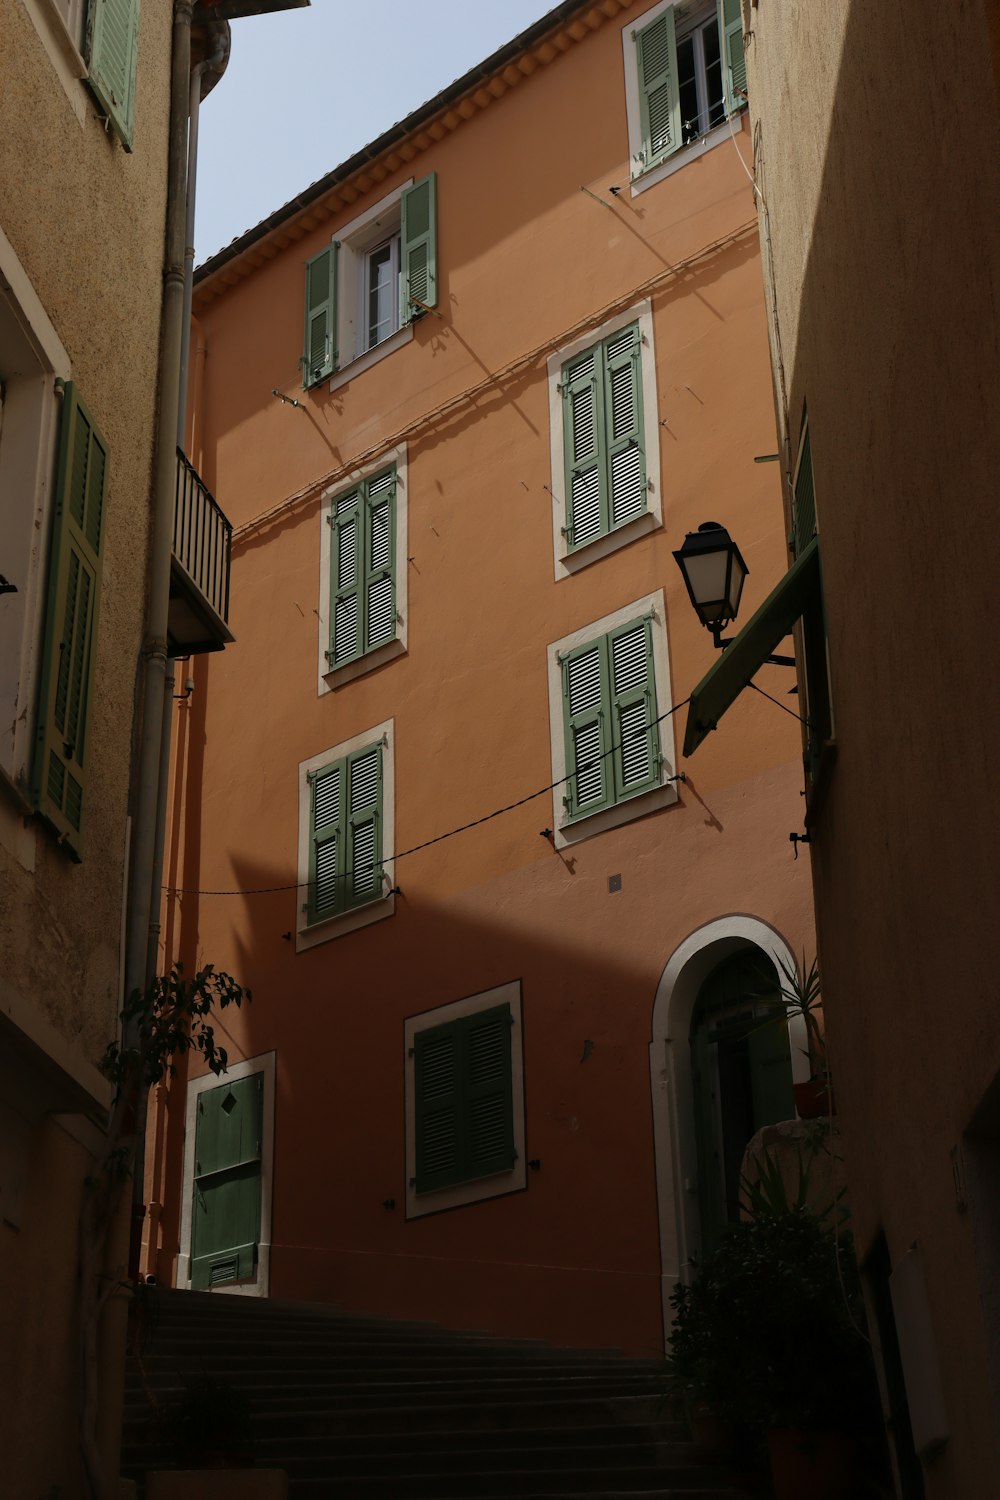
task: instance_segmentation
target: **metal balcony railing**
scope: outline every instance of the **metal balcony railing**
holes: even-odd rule
[[[174,612],[180,625],[182,616],[197,615],[205,628],[193,632],[194,636],[204,636],[204,641],[188,639],[193,634],[187,622],[177,633],[176,645],[190,651],[219,649],[232,639],[228,624],[232,526],[184,453],[178,448],[172,552],[174,563],[171,593],[178,607]]]

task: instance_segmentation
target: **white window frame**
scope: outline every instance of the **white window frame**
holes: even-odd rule
[[[664,590],[660,589],[635,601],[547,646],[551,767],[553,786],[552,812],[555,848],[562,849],[675,803],[678,799],[677,786],[670,778],[675,774],[676,756],[667,634]],[[601,810],[571,818],[564,804],[568,766],[564,724],[562,656],[605,635],[610,631],[647,615],[651,618],[651,634],[660,754],[660,785]]]
[[[405,442],[381,455],[377,461],[363,466],[322,492],[320,511],[320,571],[318,621],[317,694],[322,696],[335,690],[382,665],[407,651],[408,593],[407,537],[408,531],[407,498],[407,450]],[[327,521],[336,498],[354,488],[361,482],[395,464],[396,474],[395,510],[395,592],[397,632],[395,638],[332,670],[326,653],[331,644],[330,595],[333,560],[334,530]]]
[[[547,360],[554,572],[558,582],[663,525],[660,445],[652,307],[648,298],[609,319],[551,355]],[[565,404],[560,391],[563,368],[571,360],[613,334],[637,321],[639,328],[643,426],[646,475],[646,512],[578,549],[570,550],[567,537],[569,514],[566,479],[564,424]]]
[[[630,196],[635,197],[733,137],[743,126],[742,118],[729,117],[696,140],[682,146],[663,161],[646,169],[640,169],[642,137],[636,34],[655,21],[663,13],[684,0],[659,0],[649,10],[629,21],[622,29],[622,38],[628,143],[631,179]],[[741,109],[736,113],[741,116],[746,111]],[[723,56],[722,67],[727,66]]]
[[[404,1027],[406,1219],[413,1218],[523,1190],[526,1184],[523,1039],[521,982],[517,980],[407,1018]],[[509,1004],[511,1013],[511,1074],[513,1134],[515,1155],[514,1164],[510,1170],[452,1185],[418,1195],[415,1187],[416,1165],[415,1074],[414,1048],[416,1034],[437,1026],[502,1005]]]
[[[395,240],[396,289],[394,295],[397,324],[400,316],[398,280],[402,195],[414,182],[413,177],[337,231],[333,237],[339,246],[337,272],[338,283],[336,345],[340,365],[330,378],[328,390],[333,391],[413,339],[413,322],[401,326],[371,349],[366,346],[367,328],[366,277],[369,253],[388,240]]]
[[[4,392],[0,422],[0,495],[19,497],[17,505],[0,506],[0,570],[18,589],[2,598],[4,638],[9,644],[0,661],[0,776],[14,787],[20,797],[27,798],[37,714],[38,674],[40,668],[48,560],[48,544],[55,479],[55,456],[60,417],[60,381],[71,379],[71,360],[8,239],[0,228],[0,319],[6,326],[12,343],[21,345],[16,359],[22,368],[3,370]]]
[[[394,720],[390,719],[302,762],[298,768],[298,828],[296,952],[303,952],[323,942],[342,936],[393,915],[395,907],[393,855],[389,851],[394,850]],[[382,853],[383,893],[372,900],[318,921],[309,922],[307,895],[310,863],[312,789],[309,774],[372,744],[382,740]]]
[[[85,0],[21,0],[42,43],[80,126],[84,126],[87,116],[87,102],[85,92],[79,85],[88,75],[88,68],[81,49]]]
[[[274,1161],[274,1134],[276,1053],[270,1051],[241,1062],[231,1063],[220,1076],[210,1072],[189,1082],[186,1089],[180,1240],[176,1282],[179,1287],[190,1286],[196,1127],[198,1098],[207,1090],[259,1074],[263,1075],[263,1107],[261,1157],[261,1212],[256,1273],[253,1278],[212,1287],[212,1294],[267,1297],[269,1288]]]

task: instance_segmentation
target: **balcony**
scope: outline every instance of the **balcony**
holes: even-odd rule
[[[188,656],[221,650],[234,639],[228,625],[232,526],[183,452],[178,448],[168,629],[168,643],[171,656]]]

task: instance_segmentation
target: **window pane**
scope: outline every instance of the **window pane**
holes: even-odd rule
[[[725,119],[725,109],[719,33],[717,25],[714,21],[702,29],[705,64],[706,87],[710,128]]]
[[[367,347],[372,348],[394,331],[393,259],[391,241],[370,252],[367,263]]]
[[[700,133],[699,114],[695,68],[694,42],[692,36],[677,40],[677,64],[682,130],[682,141],[686,143],[696,138]]]

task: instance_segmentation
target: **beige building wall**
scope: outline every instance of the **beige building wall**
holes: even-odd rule
[[[1000,262],[996,53],[984,4],[903,7],[856,0],[747,0],[748,76],[776,392],[790,470],[808,405],[824,587],[836,749],[825,802],[810,809],[814,877],[829,1043],[842,1119],[851,1204],[872,1300],[882,1311],[883,1372],[892,1395],[895,1336],[900,1343],[915,1449],[900,1455],[900,1494],[943,1497],[965,1500],[996,1493],[999,1331],[996,1305],[1000,1247],[996,1222],[998,1033],[995,998],[1000,958],[1000,883],[995,848],[1000,806],[993,758],[1000,724],[995,684],[996,488],[1000,443],[996,412]],[[918,1350],[911,1342],[921,1321],[928,1336]]]
[[[0,102],[0,381],[7,397],[0,435],[0,570],[19,590],[0,597],[0,688],[4,693],[0,749],[0,1334],[4,1373],[0,1411],[3,1492],[14,1500],[80,1494],[78,1422],[79,1377],[74,1328],[76,1232],[80,1193],[109,1093],[95,1066],[117,1027],[133,701],[145,595],[162,273],[171,6],[144,4],[140,20],[133,152],[128,153],[104,126],[80,76],[86,69],[59,14],[75,20],[76,8],[50,0],[0,0],[0,37],[5,66]],[[89,775],[82,861],[76,863],[32,813],[26,789],[36,708],[59,408],[56,380],[72,380],[108,443],[102,598],[96,629],[97,666],[88,729]],[[38,441],[24,444],[23,404],[29,397]]]

